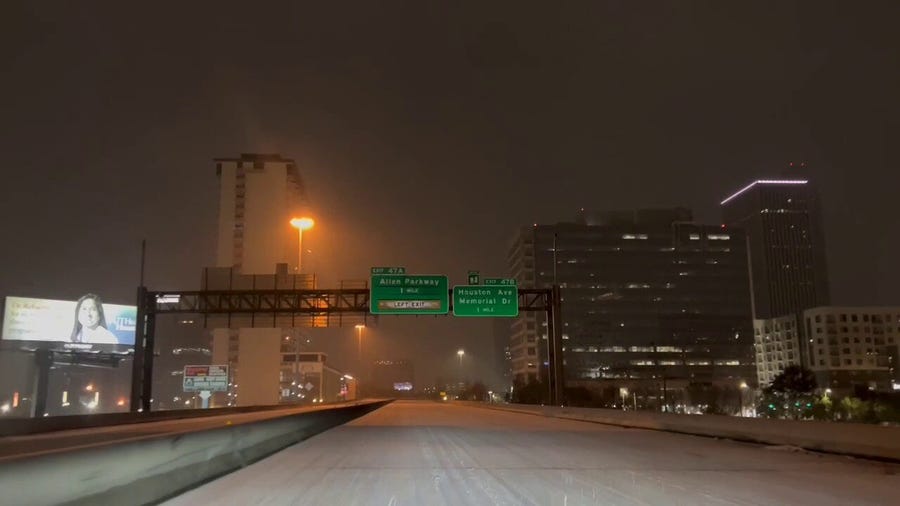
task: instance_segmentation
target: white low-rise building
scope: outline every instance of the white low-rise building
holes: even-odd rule
[[[864,387],[873,390],[891,390],[894,384],[899,384],[897,373],[898,357],[900,353],[900,306],[865,307],[825,306],[804,311],[805,365],[816,373],[820,388],[850,389]]]
[[[900,387],[900,378],[897,367],[900,360],[900,307],[893,306],[867,307],[835,306],[824,306],[804,310],[800,326],[793,315],[754,321],[754,335],[758,378],[761,387],[767,386],[785,367],[795,364],[803,365],[814,372],[820,389],[851,391],[857,388],[885,391]]]
[[[801,364],[799,327],[794,316],[785,316],[777,318],[754,320],[754,342],[758,382],[761,388],[768,386],[775,377],[789,365]]]

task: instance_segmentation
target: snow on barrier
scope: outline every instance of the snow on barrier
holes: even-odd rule
[[[79,415],[69,415],[34,418],[16,418],[0,419],[0,437],[42,434],[54,432],[104,427],[116,425],[137,424],[152,422],[199,418],[221,415],[234,415],[270,411],[285,410],[285,405],[264,405],[260,406],[222,407],[207,409],[182,409],[145,412],[102,413]]]
[[[391,401],[372,401],[296,413],[254,422],[224,426],[212,429],[161,435],[126,442],[92,446],[31,457],[25,456],[0,463],[0,504],[21,505],[82,504],[139,504],[156,503],[216,477],[237,469],[314,435],[357,418],[383,406]]]
[[[459,402],[466,405],[523,413],[627,427],[647,429],[723,438],[772,445],[793,446],[809,450],[885,460],[900,461],[900,427],[864,424],[815,421],[800,421],[734,417],[718,415],[687,415],[638,411],[626,411],[598,408],[584,408],[506,404],[489,404],[474,402]]]

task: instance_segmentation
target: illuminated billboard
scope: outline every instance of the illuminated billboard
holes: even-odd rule
[[[396,391],[412,391],[413,387],[412,383],[408,382],[395,382],[393,385],[393,389]]]
[[[189,365],[184,367],[183,374],[183,388],[184,392],[200,392],[204,391],[213,392],[226,392],[228,389],[228,365]]]
[[[3,340],[14,341],[62,343],[68,348],[90,349],[97,345],[105,345],[133,347],[135,339],[136,318],[136,307],[105,303],[98,295],[88,294],[75,301],[67,301],[14,297],[6,298],[1,336]]]

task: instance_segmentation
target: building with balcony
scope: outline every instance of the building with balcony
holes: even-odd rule
[[[882,391],[893,390],[900,387],[900,376],[897,368],[900,357],[900,307],[860,307],[826,306],[806,310],[803,314],[803,323],[805,330],[806,366],[815,373],[819,387],[850,391],[859,388]]]
[[[791,315],[766,320],[754,319],[754,342],[758,382],[760,387],[767,387],[776,376],[788,366],[801,364],[800,343],[800,331],[796,317]]]
[[[787,365],[802,365],[815,373],[819,388],[850,393],[859,388],[878,391],[889,391],[900,387],[900,376],[897,368],[900,351],[900,307],[865,307],[824,306],[804,310],[800,325],[793,316],[754,321],[754,328],[757,368],[761,387],[767,386]]]

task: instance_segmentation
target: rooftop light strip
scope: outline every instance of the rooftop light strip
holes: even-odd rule
[[[749,190],[757,184],[781,184],[792,185],[807,184],[808,180],[757,180],[748,185],[720,202],[720,205],[723,205],[745,192]]]

